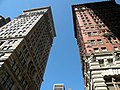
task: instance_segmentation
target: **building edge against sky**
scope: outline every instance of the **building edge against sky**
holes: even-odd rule
[[[105,0],[107,1],[89,3],[73,5],[72,6],[73,17],[74,27],[75,38],[77,39],[77,42],[80,52],[84,81],[85,90],[120,90],[120,34],[120,21],[120,5],[119,5],[114,1],[116,0]]]
[[[0,27],[1,27],[11,21],[10,17],[5,18],[2,16],[0,16]]]
[[[44,8],[39,8],[23,11],[25,12],[14,19],[10,22],[0,28],[0,90],[39,90],[42,82],[43,81],[43,77],[47,62],[50,51],[51,45],[52,47],[53,40],[56,35],[54,27],[51,9],[50,7],[42,7]]]

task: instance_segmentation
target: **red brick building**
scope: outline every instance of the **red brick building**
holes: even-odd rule
[[[85,86],[85,90],[120,90],[120,5],[119,5],[113,0],[109,0],[107,1],[90,3],[75,5],[72,6],[73,17],[74,25],[75,39],[76,37],[77,41],[80,51],[82,66],[84,81]]]

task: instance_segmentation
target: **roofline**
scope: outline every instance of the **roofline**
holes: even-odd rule
[[[44,6],[46,7],[36,8],[34,8],[29,10],[25,10],[22,12],[27,12],[39,10],[46,9],[50,9],[52,7],[48,6]]]
[[[72,5],[72,9],[73,19],[74,31],[75,38],[77,38],[77,29],[76,24],[77,26],[76,22],[77,18],[76,20],[75,12],[74,8],[78,6],[82,6],[87,5],[100,3],[108,2],[112,2],[116,3],[115,0],[110,0],[106,1],[96,2],[93,2],[81,4]]]
[[[105,1],[93,2],[86,3],[82,4],[78,4],[72,5],[72,7],[85,5],[94,4],[107,2],[115,2],[116,4],[116,1],[114,0],[107,0]]]
[[[54,27],[54,22],[52,14],[51,6],[47,6],[39,8],[34,8],[29,10],[25,10],[22,12],[27,12],[39,10],[48,9],[50,12],[51,21],[53,29],[54,35],[54,37],[56,37],[55,26]]]
[[[73,20],[74,32],[75,38],[77,38],[77,34],[76,29],[77,31],[76,24],[76,19],[75,15],[74,6],[72,4],[72,10]]]

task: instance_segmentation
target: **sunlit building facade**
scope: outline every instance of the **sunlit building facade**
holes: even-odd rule
[[[54,27],[52,15],[50,7],[42,7],[44,8],[39,8],[23,11],[25,12],[14,19],[10,22],[0,28],[0,90],[40,90],[40,87],[43,80],[43,77],[47,62],[50,51],[53,41],[54,37],[56,36]]]
[[[82,4],[74,5],[72,7],[73,16],[74,26],[75,37],[77,40],[77,42],[80,52],[82,67],[82,71],[83,73],[85,90],[120,90],[120,5],[115,2],[115,0],[108,0],[106,1],[98,2]]]

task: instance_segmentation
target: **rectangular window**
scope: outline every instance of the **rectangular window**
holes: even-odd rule
[[[90,27],[92,24],[93,23],[89,23]]]
[[[9,46],[8,45],[7,50],[11,48],[13,46]]]
[[[104,66],[104,59],[100,59],[101,60],[98,60],[101,68],[102,67]]]
[[[119,46],[120,44],[116,39],[115,42],[115,44],[116,42]]]
[[[91,32],[88,32],[88,36],[92,36]]]
[[[113,65],[113,59],[111,58],[112,59],[107,59],[109,64],[109,65]]]
[[[114,47],[114,50],[116,51],[120,50],[116,47]]]
[[[85,22],[85,20],[82,21]]]
[[[99,49],[98,48],[94,48],[94,52],[97,52],[95,53],[99,52]]]
[[[103,44],[103,41],[100,39],[96,40],[98,41],[98,44]]]
[[[87,30],[89,30],[89,27],[84,28]]]
[[[85,27],[87,24],[88,23],[84,23]]]
[[[91,44],[94,45],[96,45],[95,40],[91,40]]]
[[[102,52],[107,52],[107,51],[106,47],[101,47]]]
[[[1,49],[3,50],[7,50],[7,46],[5,46]]]
[[[97,32],[93,32],[94,36],[97,36],[99,34]]]
[[[6,41],[0,41],[0,45],[1,45]]]
[[[87,20],[87,22],[90,22],[90,20]]]

